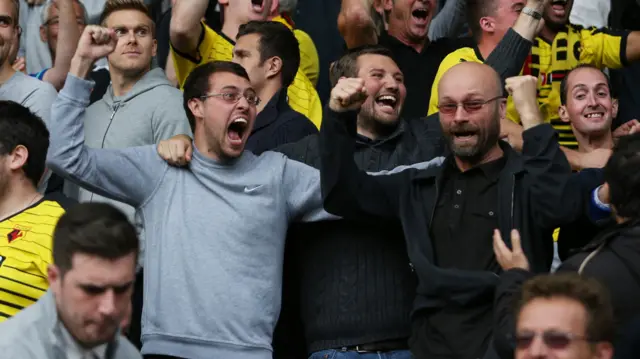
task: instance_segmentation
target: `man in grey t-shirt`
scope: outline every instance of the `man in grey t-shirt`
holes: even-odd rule
[[[28,108],[42,119],[48,126],[51,106],[57,95],[57,93],[51,85],[30,77],[20,72],[15,71],[12,67],[10,56],[12,45],[18,46],[20,33],[19,22],[19,10],[18,3],[11,0],[0,0],[0,16],[9,22],[8,26],[0,28],[0,36],[3,44],[0,48],[0,100],[8,100],[16,102]]]

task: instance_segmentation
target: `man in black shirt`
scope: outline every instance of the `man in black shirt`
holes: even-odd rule
[[[347,219],[377,221],[399,219],[403,227],[410,259],[418,277],[417,299],[414,303],[411,351],[417,359],[448,358],[473,359],[484,356],[491,340],[492,300],[499,270],[492,252],[492,233],[496,227],[503,233],[509,233],[513,227],[521,229],[525,251],[529,253],[536,272],[549,271],[553,253],[552,228],[577,217],[581,213],[582,197],[579,188],[571,183],[571,172],[568,162],[559,147],[552,127],[543,123],[535,99],[536,79],[529,76],[508,81],[525,127],[523,155],[519,155],[504,142],[499,141],[499,118],[504,115],[506,105],[498,75],[484,64],[462,63],[454,67],[444,76],[439,89],[440,116],[443,132],[453,154],[447,157],[438,157],[426,164],[423,170],[408,169],[381,176],[368,176],[355,167],[352,157],[354,144],[351,138],[362,102],[364,88],[360,79],[342,79],[334,89],[321,130],[321,171],[323,192],[326,210]]]
[[[373,8],[365,8],[362,0],[343,0],[341,12],[338,19],[338,27],[349,48],[376,43],[386,47],[392,51],[395,59],[402,71],[406,76],[407,98],[402,116],[410,118],[427,116],[431,88],[441,61],[450,53],[461,47],[470,46],[470,39],[448,39],[449,31],[454,37],[464,20],[466,0],[448,0],[457,4],[447,4],[448,8],[439,13],[437,19],[440,23],[438,27],[444,30],[429,34],[436,7],[436,0],[403,0],[387,1],[390,5],[381,10],[388,14],[388,29],[382,31],[378,34],[371,15]]]

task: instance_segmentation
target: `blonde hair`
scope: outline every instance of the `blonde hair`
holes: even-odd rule
[[[143,1],[139,0],[107,0],[104,7],[103,11],[100,17],[99,22],[102,26],[106,26],[106,20],[112,13],[123,10],[135,10],[144,13],[151,21],[152,27],[151,31],[154,38],[155,38],[155,23],[152,18],[150,12],[149,8],[145,5]]]

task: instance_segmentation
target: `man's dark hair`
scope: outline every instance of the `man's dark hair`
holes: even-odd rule
[[[631,135],[620,138],[612,153],[604,169],[604,180],[609,186],[609,190],[610,202],[615,208],[617,216],[630,220],[640,220],[640,133]]]
[[[49,145],[49,132],[44,122],[40,118],[25,107],[12,101],[0,101],[0,156],[5,156],[12,152],[20,145],[24,146],[28,152],[28,157],[22,169],[25,175],[36,187],[44,172],[47,152]]]
[[[260,65],[264,64],[265,61],[273,57],[278,57],[282,60],[281,77],[282,87],[288,87],[294,80],[300,64],[300,59],[299,44],[292,30],[281,23],[272,21],[251,21],[240,26],[236,39],[249,34],[256,34],[260,37],[258,50],[260,54]]]
[[[472,35],[477,43],[480,39],[481,35],[483,31],[480,25],[480,20],[481,18],[494,15],[498,7],[498,1],[494,0],[467,0],[467,22],[471,31]]]
[[[561,81],[560,89],[560,93],[561,105],[566,105],[567,100],[569,96],[568,91],[569,91],[568,86],[568,80],[570,75],[574,72],[578,70],[587,68],[595,70],[600,72],[604,76],[611,95],[613,97],[611,82],[609,76],[599,68],[593,65],[589,64],[581,64],[576,67],[570,70],[564,77]]]
[[[155,38],[156,31],[155,27],[155,23],[151,14],[149,8],[143,1],[139,0],[107,0],[104,7],[99,19],[99,23],[102,26],[106,26],[106,19],[113,13],[118,11],[127,10],[133,10],[138,11],[146,15],[151,21],[151,30],[153,38]]]
[[[74,254],[79,253],[95,256],[109,260],[115,260],[133,253],[137,256],[139,251],[139,242],[135,228],[129,221],[123,212],[111,205],[104,203],[83,203],[74,206],[61,216],[55,228],[53,240],[53,261],[63,274],[72,268],[72,259]]]
[[[224,61],[212,61],[196,67],[188,76],[184,84],[183,91],[183,106],[189,121],[192,131],[195,131],[195,118],[188,106],[188,102],[192,99],[196,98],[200,98],[205,95],[210,91],[210,84],[209,80],[214,73],[221,72],[226,72],[231,73],[249,80],[249,77],[245,69],[240,65],[232,62]]]
[[[576,273],[563,273],[559,274],[542,275],[532,278],[523,285],[519,299],[516,303],[516,317],[518,321],[522,309],[535,299],[544,298],[544,299],[563,298],[573,300],[581,304],[586,312],[586,322],[585,335],[590,342],[614,342],[615,329],[612,305],[608,292],[596,279],[583,277]]]
[[[330,75],[331,87],[335,86],[341,77],[345,77],[350,78],[357,77],[359,69],[357,63],[360,56],[367,55],[379,55],[388,57],[395,60],[392,52],[388,49],[382,46],[376,45],[367,45],[357,48],[351,49],[331,66]]]

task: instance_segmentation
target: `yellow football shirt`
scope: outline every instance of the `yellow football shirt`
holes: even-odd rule
[[[202,22],[203,32],[198,49],[198,59],[178,52],[171,46],[171,51],[177,79],[182,89],[187,77],[194,68],[201,64],[212,61],[232,61],[234,42],[223,34],[215,31]],[[287,92],[289,105],[294,110],[304,115],[308,118],[319,128],[322,120],[322,105],[314,86],[304,74],[301,66],[296,74],[294,81],[289,87]]]
[[[538,103],[546,122],[551,123],[558,133],[560,144],[570,148],[577,148],[577,143],[570,124],[561,121],[558,112],[560,105],[560,85],[562,80],[569,71],[581,64],[590,64],[598,67],[621,68],[626,62],[626,51],[625,47],[627,32],[618,32],[607,29],[585,28],[573,25],[568,25],[565,31],[558,33],[553,42],[549,43],[539,37],[534,40],[531,53],[525,62],[521,75],[531,75],[538,78]],[[429,110],[429,115],[437,111],[437,86],[442,75],[450,68],[456,64],[465,61],[484,62],[478,51],[472,48],[462,48],[450,54],[442,61],[432,88]],[[510,98],[507,107],[507,118],[519,124],[519,116]]]
[[[60,216],[65,212],[65,205],[59,195],[46,196],[32,206],[0,222],[0,322],[15,315],[21,310],[36,302],[48,289],[47,266],[52,263],[52,242],[54,229]]]
[[[307,77],[315,87],[317,85],[319,74],[319,58],[317,50],[311,37],[305,32],[299,29],[294,29],[290,23],[286,19],[281,16],[279,16],[272,19],[272,21],[276,21],[282,23],[294,32],[294,34],[299,43],[300,57],[300,69]]]

